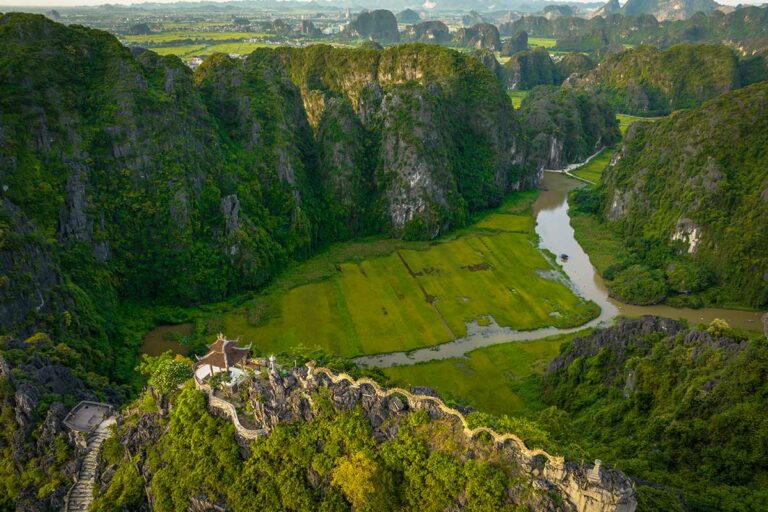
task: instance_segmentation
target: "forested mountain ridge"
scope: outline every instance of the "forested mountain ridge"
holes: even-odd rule
[[[742,6],[727,14],[717,10],[709,14],[697,13],[685,20],[661,22],[650,14],[624,15],[615,12],[589,19],[574,17],[560,17],[550,20],[542,16],[525,16],[513,22],[500,25],[499,29],[503,36],[510,36],[522,30],[535,37],[550,37],[558,40],[557,49],[564,43],[580,45],[579,51],[594,51],[609,44],[621,43],[636,45],[651,45],[663,48],[682,43],[698,43],[727,44],[743,55],[751,55],[765,49],[768,35],[768,8],[752,5]]]
[[[766,457],[768,425],[763,411],[768,394],[768,341],[762,336],[747,338],[732,331],[717,321],[705,329],[687,328],[675,321],[656,317],[644,317],[640,319],[622,320],[614,327],[599,330],[564,345],[560,356],[551,361],[542,385],[543,397],[553,408],[542,412],[539,419],[548,423],[551,434],[562,443],[574,442],[592,456],[612,460],[636,479],[639,498],[638,511],[763,511],[768,495],[763,483],[768,471]]]
[[[337,50],[326,46],[295,50],[260,50],[243,61],[215,55],[193,75],[178,59],[142,52],[134,56],[110,35],[81,27],[65,27],[38,16],[11,14],[0,17],[0,38],[6,51],[0,59],[0,78],[4,92],[0,120],[0,152],[6,231],[16,245],[5,245],[4,273],[11,277],[21,272],[33,279],[11,280],[3,312],[4,325],[61,327],[63,310],[73,315],[68,325],[78,327],[83,309],[96,316],[121,296],[184,303],[221,299],[235,291],[260,286],[291,258],[300,257],[325,242],[381,231],[411,238],[429,238],[464,223],[468,212],[496,205],[507,192],[535,185],[536,175],[518,138],[517,118],[500,84],[484,66],[471,57],[436,46],[414,45],[381,50]],[[29,253],[39,254],[41,263],[30,271],[16,256],[22,243]]]
[[[658,290],[662,299],[667,291],[684,295],[701,293],[709,303],[738,303],[760,308],[768,303],[768,184],[768,82],[763,82],[716,97],[698,108],[678,113],[654,123],[639,123],[632,126],[615,157],[604,173],[599,191],[598,209],[604,217],[621,235],[631,255],[612,269],[609,277],[624,280],[624,272],[640,276],[637,265],[654,270],[646,284]]]
[[[572,76],[564,83],[568,86],[585,87],[605,95],[618,111],[638,115],[656,115],[665,114],[677,109],[694,107],[709,99],[752,82],[768,78],[768,73],[763,62],[763,69],[754,74],[745,70],[734,51],[722,45],[677,45],[662,51],[650,46],[642,46],[610,55],[590,71]]]

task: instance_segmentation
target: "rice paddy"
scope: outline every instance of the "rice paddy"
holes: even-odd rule
[[[567,334],[534,341],[508,343],[476,350],[468,353],[466,357],[434,361],[406,366],[397,366],[384,369],[384,373],[390,378],[393,385],[407,388],[413,386],[427,386],[433,388],[445,399],[473,407],[481,411],[499,415],[541,408],[537,384],[538,376],[544,373],[550,360],[559,354],[561,345],[579,334]]]
[[[380,240],[373,243],[380,249],[364,254],[366,243],[343,244],[297,266],[268,290],[242,305],[221,314],[221,325],[226,333],[236,333],[259,352],[283,352],[299,345],[321,348],[327,352],[346,357],[387,352],[406,351],[441,344],[466,335],[468,321],[487,322],[491,317],[500,325],[519,330],[529,330],[551,325],[562,327],[581,325],[597,313],[596,306],[579,298],[557,277],[559,271],[548,258],[536,248],[533,217],[528,209],[536,192],[519,193],[500,209],[479,219],[475,224],[437,242],[409,242]]]

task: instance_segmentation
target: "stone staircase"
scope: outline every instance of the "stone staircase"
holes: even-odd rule
[[[109,427],[116,422],[114,418],[108,418],[100,423],[96,429],[88,438],[87,451],[81,466],[77,481],[70,490],[65,503],[64,512],[87,512],[93,500],[93,489],[95,481],[98,458],[102,443],[109,435]]]

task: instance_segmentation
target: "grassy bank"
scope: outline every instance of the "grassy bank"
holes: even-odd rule
[[[600,153],[586,164],[571,172],[573,175],[591,182],[595,185],[599,183],[601,175],[613,156],[616,150],[615,148],[605,148]]]

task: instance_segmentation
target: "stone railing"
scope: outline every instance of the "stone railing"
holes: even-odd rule
[[[213,391],[209,386],[194,379],[197,388],[205,393],[208,397],[209,407],[218,410],[226,416],[230,418],[238,434],[243,438],[249,440],[254,440],[263,435],[269,434],[266,429],[249,429],[241,424],[236,408],[231,402],[216,396]]]
[[[523,441],[516,435],[509,433],[500,434],[488,427],[482,427],[470,428],[465,416],[459,411],[446,405],[440,398],[427,395],[414,394],[407,390],[400,388],[383,389],[376,381],[366,378],[355,379],[346,373],[335,374],[329,369],[321,367],[315,367],[311,362],[307,364],[311,376],[315,372],[324,374],[334,383],[345,381],[355,387],[366,385],[370,386],[378,396],[383,397],[394,395],[401,395],[407,398],[410,408],[417,408],[425,402],[430,402],[445,414],[457,418],[461,423],[466,437],[471,440],[480,433],[485,433],[489,435],[495,444],[503,444],[510,441],[525,459],[530,460],[537,456],[543,456],[547,462],[557,468],[562,468],[564,464],[563,457],[553,456],[540,449],[528,449]]]
[[[464,435],[470,440],[482,433],[488,434],[496,445],[501,446],[510,442],[528,466],[532,468],[534,458],[541,457],[546,461],[544,468],[540,475],[551,485],[558,488],[580,512],[635,512],[637,505],[636,494],[630,481],[618,472],[614,472],[614,477],[618,476],[619,481],[604,482],[600,461],[596,460],[594,466],[586,471],[581,466],[576,469],[567,467],[563,457],[551,455],[542,449],[529,449],[519,437],[510,433],[499,433],[488,427],[470,427],[463,413],[446,405],[441,399],[433,396],[415,394],[401,388],[384,389],[374,380],[366,378],[356,379],[345,373],[337,374],[326,368],[316,366],[311,361],[307,365],[308,371],[308,379],[317,374],[323,374],[334,384],[346,381],[352,387],[369,386],[379,397],[387,397],[391,395],[400,395],[406,398],[410,408],[418,409],[426,403],[436,406],[443,414],[457,418],[463,427]]]

